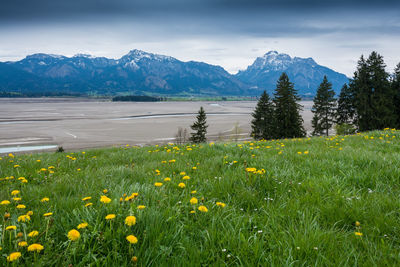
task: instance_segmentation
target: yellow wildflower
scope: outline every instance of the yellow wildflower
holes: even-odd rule
[[[355,224],[355,226],[359,227],[361,225],[359,221],[356,221]]]
[[[54,214],[51,212],[50,212],[48,213],[43,214],[44,217],[48,217]]]
[[[216,202],[216,205],[221,207],[223,208],[227,205],[224,203],[220,202]]]
[[[180,172],[181,177],[182,176],[185,176],[186,174],[186,172]]]
[[[23,237],[23,233],[22,232],[18,232],[17,235],[18,239],[19,238]]]
[[[185,188],[185,184],[184,183],[180,183],[179,182],[178,187],[183,188]]]
[[[91,199],[91,197],[86,197],[82,198],[82,201],[86,201]]]
[[[17,202],[21,200],[21,198],[19,197],[14,197],[13,200]]]
[[[88,203],[84,205],[86,206],[84,207],[88,207],[94,204],[92,203]]]
[[[11,262],[17,260],[21,257],[21,253],[19,252],[15,252],[11,253],[8,257],[7,255],[7,261]]]
[[[0,202],[0,205],[9,205],[10,203],[10,201],[6,200],[4,200]]]
[[[198,203],[198,199],[194,197],[193,196],[190,200],[190,203],[193,204],[193,205]]]
[[[28,211],[26,215],[31,216],[33,215],[33,211]]]
[[[16,230],[16,226],[12,225],[10,226],[8,226],[4,229],[7,230]]]
[[[187,176],[182,177],[183,180],[189,180],[190,178],[190,177],[186,175]]]
[[[167,177],[163,179],[165,180],[163,181],[169,182],[167,181],[171,181],[171,178]]]
[[[355,232],[355,235],[357,236],[361,236],[364,235],[360,232]]]
[[[114,214],[109,214],[104,218],[107,220],[111,220],[115,218],[117,216]]]
[[[136,217],[134,216],[127,216],[125,220],[125,224],[129,226],[132,226],[136,224]]]
[[[105,189],[103,191],[104,194],[108,193],[108,191],[109,190]]]
[[[25,205],[21,204],[19,204],[19,206],[18,204],[16,208],[19,209],[24,209],[27,207]]]
[[[104,195],[100,197],[100,202],[107,204],[111,202],[111,199],[106,196],[105,197]]]
[[[139,205],[138,204],[137,209],[141,210],[146,208],[147,207],[143,205]]]
[[[128,242],[132,244],[136,244],[138,241],[137,237],[136,237],[133,235],[128,235],[126,238]]]
[[[30,237],[35,237],[39,235],[39,232],[35,230],[33,231],[32,231],[27,235]]]
[[[87,227],[88,225],[88,223],[84,222],[82,223],[81,223],[76,227],[79,229],[83,229]]]
[[[157,187],[161,187],[163,184],[161,182],[157,182],[153,184]]]
[[[11,193],[12,196],[19,194],[21,192],[18,190],[13,190]]]
[[[199,206],[198,209],[199,211],[204,212],[208,212],[208,209],[204,206]]]
[[[191,191],[191,194],[196,194],[197,192],[198,191],[195,190]]]
[[[42,245],[38,244],[33,244],[29,246],[28,247],[28,251],[33,252],[39,252],[45,248]]]
[[[45,197],[41,199],[41,202],[48,202],[49,200],[49,198]]]
[[[20,221],[25,222],[30,221],[30,216],[28,215],[22,215],[18,217],[18,222],[22,222]]]
[[[137,262],[138,258],[137,260],[137,256],[133,256],[131,259],[132,262]]]
[[[68,239],[72,240],[70,241],[75,241],[79,239],[80,238],[80,234],[79,231],[75,230],[77,229],[73,229],[69,231],[67,235],[68,237]]]
[[[18,246],[20,247],[24,247],[28,245],[29,244],[25,241],[20,241],[22,242],[18,242]]]

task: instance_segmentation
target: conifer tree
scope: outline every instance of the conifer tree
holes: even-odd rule
[[[190,141],[194,143],[202,143],[206,142],[206,137],[207,129],[208,125],[206,125],[206,114],[202,106],[200,109],[196,118],[197,119],[191,127],[191,129],[195,131],[196,132],[191,133]]]
[[[392,89],[395,95],[394,100],[395,111],[396,119],[396,126],[394,126],[398,129],[400,129],[400,62],[396,67],[394,73],[392,83]]]
[[[336,123],[339,124],[351,124],[353,121],[355,114],[354,100],[354,96],[351,89],[346,85],[348,84],[344,84],[339,95],[338,102],[338,104],[336,112]]]
[[[273,104],[269,96],[265,90],[261,96],[258,102],[254,112],[252,113],[253,119],[251,123],[252,130],[251,134],[256,140],[263,139],[268,140],[266,139],[271,139],[275,138],[274,110]]]
[[[394,127],[396,120],[394,101],[393,102],[394,93],[388,79],[389,75],[385,70],[386,65],[385,64],[382,56],[375,52],[372,52],[368,59],[366,60],[361,56],[353,79],[350,84],[350,87],[355,97],[355,101],[356,117],[355,121],[360,131],[365,131],[385,128],[386,127]]]
[[[312,109],[313,114],[314,112],[313,120],[312,118],[313,135],[320,135],[325,134],[327,137],[329,134],[329,130],[332,126],[335,118],[335,113],[336,101],[334,97],[335,93],[332,88],[332,84],[328,80],[326,76],[324,76],[323,80],[318,89],[316,95],[314,99],[314,103]]]
[[[300,99],[297,94],[297,90],[294,89],[294,85],[290,82],[288,77],[286,73],[282,73],[277,83],[277,86],[275,90],[273,102],[275,107],[276,138],[288,138],[305,137],[305,131],[303,125],[303,120],[300,113],[302,106],[297,103]]]

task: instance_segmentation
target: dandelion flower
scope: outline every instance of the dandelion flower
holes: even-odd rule
[[[216,205],[221,207],[223,208],[227,205],[224,203],[220,202],[216,202]]]
[[[19,216],[17,220],[19,221],[17,222],[25,222],[30,221],[30,216],[28,215],[22,215],[20,216]]]
[[[18,239],[19,238],[23,237],[23,233],[22,232],[18,232],[17,235]]]
[[[82,198],[82,201],[86,201],[91,199],[90,195],[89,197],[86,197]]]
[[[79,229],[83,229],[87,227],[88,225],[88,223],[84,222],[82,223],[81,223],[76,227]]]
[[[138,259],[137,256],[133,256],[131,259],[132,262],[137,262]]]
[[[179,182],[178,187],[183,188],[185,188],[185,184],[184,183],[180,183]]]
[[[105,189],[103,191],[104,194],[108,193],[108,191],[109,190]]]
[[[193,196],[190,200],[190,203],[193,205],[198,203],[198,199],[194,197]]]
[[[161,182],[157,182],[153,184],[157,187],[161,187],[163,184]]]
[[[11,193],[12,196],[19,194],[21,192],[18,190],[13,190]]]
[[[355,224],[355,226],[359,227],[361,225],[359,221],[356,221]]]
[[[85,204],[85,207],[88,207],[93,205],[93,203],[89,203]]]
[[[77,229],[73,229],[69,231],[67,235],[68,237],[68,239],[72,240],[70,241],[75,241],[79,239],[80,238],[80,234],[79,231],[75,230]]]
[[[105,197],[104,195],[100,197],[100,202],[107,204],[111,202],[111,199],[106,196]]]
[[[45,248],[40,244],[33,244],[29,246],[28,247],[28,251],[33,252],[39,252]]]
[[[29,244],[25,241],[20,241],[22,242],[18,242],[18,246],[21,247],[25,247]]]
[[[190,192],[192,193],[190,194],[196,194],[198,192],[194,190]]]
[[[32,231],[27,235],[30,237],[35,237],[39,235],[39,232],[35,230],[33,231]]]
[[[171,181],[171,178],[167,177],[165,178],[164,179],[165,182]]]
[[[199,206],[198,209],[199,211],[204,212],[208,212],[208,209],[204,206]]]
[[[21,253],[19,252],[15,252],[11,253],[8,257],[7,255],[7,261],[11,262],[17,260],[21,257]]]
[[[33,215],[33,211],[28,211],[26,215],[31,216]]]
[[[0,205],[9,205],[10,203],[10,201],[6,200],[4,200],[0,202]]]
[[[355,232],[355,235],[357,236],[361,236],[364,235],[360,232]]]
[[[129,226],[132,226],[136,224],[136,217],[134,216],[127,216],[125,220],[125,224]]]
[[[137,237],[136,237],[133,235],[128,235],[126,238],[128,242],[132,244],[136,244],[138,241]]]
[[[183,176],[182,179],[185,180],[189,180],[190,178],[190,177],[186,175],[187,176]]]
[[[49,198],[45,197],[41,199],[41,202],[48,202],[49,200]]]
[[[16,230],[16,226],[12,225],[10,226],[8,226],[4,229],[7,230]]]
[[[146,206],[144,205],[139,205],[138,204],[137,209],[141,210],[146,208]]]
[[[27,207],[25,205],[21,204],[19,204],[19,206],[18,204],[16,208],[19,209],[24,209]]]
[[[185,176],[186,174],[186,172],[180,172],[181,177],[182,176]]]
[[[48,213],[43,214],[44,217],[48,217],[54,214],[51,212],[50,212]]]
[[[14,197],[13,200],[17,202],[21,200],[21,198],[19,197]]]
[[[111,220],[115,218],[117,216],[114,214],[109,214],[104,218],[107,220]]]
[[[195,214],[195,211],[193,210],[189,212],[191,213],[189,214]]]

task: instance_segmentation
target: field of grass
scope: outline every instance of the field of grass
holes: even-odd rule
[[[275,141],[177,146],[171,145],[139,148],[130,146],[65,153],[49,153],[26,155],[4,155],[0,161],[0,212],[2,216],[0,227],[0,266],[206,266],[272,266],[392,266],[400,264],[400,131],[386,130],[351,136],[322,137]]]

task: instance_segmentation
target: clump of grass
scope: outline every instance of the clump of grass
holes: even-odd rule
[[[266,266],[272,265],[391,266],[400,265],[398,231],[400,224],[400,208],[398,179],[400,175],[400,131],[384,130],[349,136],[322,137],[254,142],[187,145],[169,145],[138,148],[130,146],[81,152],[2,156],[0,162],[0,240],[1,253],[0,266],[15,264],[26,266],[102,265],[106,266],[151,265],[233,265]]]

